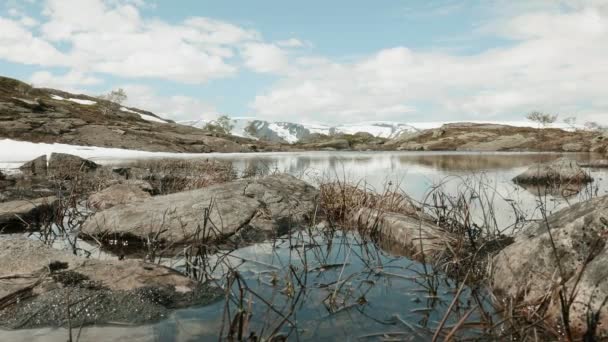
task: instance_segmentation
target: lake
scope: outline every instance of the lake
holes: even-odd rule
[[[313,341],[326,340],[401,340],[420,341],[429,340],[451,303],[459,284],[418,262],[399,256],[399,251],[379,247],[354,233],[337,231],[328,236],[327,230],[310,229],[290,236],[240,249],[214,259],[222,259],[222,266],[216,270],[218,283],[232,282],[233,301],[221,300],[209,306],[179,310],[162,322],[144,326],[112,326],[83,328],[80,341],[184,341],[217,340],[218,330],[227,331],[240,306],[253,312],[248,324],[256,334],[266,336],[272,332],[284,334],[291,340]],[[316,185],[321,182],[337,180],[355,182],[373,191],[381,192],[387,188],[402,191],[418,202],[431,203],[431,192],[440,190],[449,195],[476,194],[492,204],[495,226],[509,235],[518,226],[514,223],[541,217],[539,208],[545,206],[550,213],[591,196],[605,195],[608,191],[608,171],[600,169],[589,170],[596,182],[582,188],[559,193],[537,189],[525,189],[513,183],[511,179],[535,163],[546,162],[563,156],[583,162],[600,157],[590,154],[418,152],[307,152],[293,153],[204,155],[204,158],[230,160],[239,173],[256,172],[260,173],[287,172]],[[493,316],[490,304],[484,300],[484,289],[464,287],[456,304],[455,313],[446,320],[445,327],[453,326],[470,310],[476,310],[466,316],[470,326],[464,335],[483,339],[483,332],[476,327]],[[63,329],[38,329],[21,331],[0,331],[0,340],[49,341],[66,341],[67,332]],[[480,224],[486,220],[488,209],[480,204],[473,212]],[[238,272],[238,280],[220,277],[228,265]],[[128,160],[96,159],[104,164],[129,164]],[[178,259],[173,264],[182,265]]]

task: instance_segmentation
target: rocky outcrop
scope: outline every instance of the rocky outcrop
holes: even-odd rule
[[[144,181],[130,180],[132,181],[122,181],[117,184],[112,185],[107,188],[100,191],[89,196],[88,201],[89,206],[95,209],[100,210],[108,209],[117,205],[144,201],[146,199],[150,198],[152,189],[151,185]]]
[[[547,220],[532,224],[526,228],[515,238],[515,242],[494,257],[491,270],[492,280],[491,285],[496,295],[508,302],[513,299],[521,307],[530,306],[532,311],[546,307],[547,322],[557,327],[561,322],[560,303],[558,292],[562,290],[568,300],[573,299],[570,311],[570,324],[576,334],[580,336],[588,330],[587,315],[599,313],[598,335],[603,338],[608,337],[608,308],[605,304],[608,294],[608,269],[605,264],[608,260],[608,249],[605,244],[608,234],[608,196],[576,204],[549,216]]]
[[[19,168],[24,174],[34,176],[47,176],[47,158],[46,154],[36,158],[24,164]]]
[[[252,150],[248,145],[255,141],[229,135],[210,132],[192,127],[176,124],[168,120],[164,123],[153,113],[133,108],[123,108],[119,105],[105,100],[84,95],[71,94],[57,90],[36,88],[13,79],[0,77],[0,137],[26,141],[120,148],[150,151],[203,153],[208,152],[247,152]],[[268,144],[257,142],[257,149],[264,150]]]
[[[360,231],[378,238],[380,243],[385,242],[394,245],[400,245],[401,249],[408,257],[419,260],[433,256],[446,249],[446,241],[449,241],[449,234],[438,226],[433,223],[427,215],[420,213],[410,215],[380,211],[375,209],[366,208],[362,208],[353,215],[352,219]]]
[[[593,178],[579,166],[577,162],[566,158],[561,158],[552,162],[541,164],[537,164],[532,166],[527,170],[513,179],[514,183],[527,184],[534,184],[557,185],[567,183],[584,183],[593,181]]]
[[[52,219],[58,200],[56,197],[46,197],[32,200],[24,200],[4,202],[0,203],[0,232],[9,232],[17,230],[22,230],[33,226],[42,221]]]
[[[0,238],[0,259],[2,263],[0,270],[0,326],[7,328],[17,328],[47,326],[64,326],[69,312],[71,324],[86,324],[119,323],[139,324],[164,318],[174,308],[205,304],[217,297],[218,291],[198,283],[166,267],[137,260],[113,260],[107,261],[86,259],[66,252],[54,249],[38,241],[22,238]]]
[[[413,135],[396,136],[385,144],[384,148],[392,150],[448,150],[471,151],[547,151],[562,152],[566,151],[579,152],[589,151],[598,152],[605,152],[608,141],[599,132],[585,131],[567,131],[559,129],[538,129],[526,127],[520,127],[492,124],[456,123],[454,124],[447,124],[438,129],[429,129]]]
[[[61,177],[70,177],[77,173],[90,172],[95,171],[99,166],[99,165],[89,160],[78,157],[73,155],[61,153],[51,153],[50,158],[45,155],[36,158],[26,163],[19,168],[25,175],[32,176],[37,176],[44,177],[48,176]]]
[[[221,239],[230,238],[234,240],[259,241],[276,234],[282,234],[288,230],[308,221],[315,209],[316,189],[304,182],[288,175],[277,175],[255,180],[242,180],[208,187],[201,189],[154,197],[141,202],[121,205],[99,212],[88,219],[82,227],[82,233],[100,238],[111,236],[125,236],[145,239],[151,236],[170,243],[186,243],[202,235],[210,239]]]
[[[343,150],[348,149],[350,148],[350,144],[348,140],[347,139],[339,138],[335,138],[337,139],[333,139],[326,141],[316,143],[308,144],[309,149],[310,148],[324,150]]]
[[[600,159],[598,160],[594,160],[580,164],[581,167],[594,168],[608,168],[608,159]]]
[[[60,153],[51,153],[48,163],[48,173],[55,175],[59,175],[63,173],[82,172],[90,172],[96,170],[99,166],[99,165],[89,160],[76,156],[68,154]]]

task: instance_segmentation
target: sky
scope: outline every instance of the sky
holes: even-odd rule
[[[432,0],[314,0],[300,1],[266,0],[1,0],[0,5],[0,75],[17,78],[39,87],[50,87],[94,96],[121,87],[128,93],[128,105],[151,111],[174,120],[212,119],[220,115],[256,117],[263,120],[336,124],[376,120],[409,122],[478,120],[501,121],[522,120],[528,112],[539,111],[577,118],[578,123],[593,121],[608,125],[608,0],[478,0],[472,1]]]

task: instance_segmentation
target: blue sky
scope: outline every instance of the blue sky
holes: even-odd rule
[[[153,111],[176,120],[209,119],[222,114],[257,117],[262,119],[301,122],[342,123],[376,120],[411,122],[469,120],[521,120],[528,111],[539,110],[577,117],[579,121],[608,121],[608,103],[602,91],[608,78],[608,7],[604,0],[452,1],[351,1],[204,0],[7,0],[0,8],[0,74],[21,79],[37,86],[46,86],[97,95],[118,87],[126,88],[130,105]]]

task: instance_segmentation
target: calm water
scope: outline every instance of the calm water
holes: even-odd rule
[[[309,152],[301,153],[258,155],[240,155],[237,159],[226,155],[216,158],[231,161],[238,170],[257,169],[273,171],[287,172],[315,184],[329,180],[345,180],[357,183],[370,189],[380,192],[389,186],[394,190],[398,189],[419,202],[430,203],[430,194],[433,187],[440,185],[443,192],[454,195],[483,185],[486,194],[480,194],[490,200],[494,209],[498,227],[507,231],[515,221],[517,216],[529,219],[539,218],[540,213],[538,209],[541,200],[550,213],[591,196],[608,194],[608,169],[587,169],[595,179],[594,183],[580,189],[573,195],[572,189],[556,194],[543,189],[533,188],[524,188],[513,183],[512,179],[534,164],[546,162],[562,157],[566,157],[583,163],[602,156],[585,153],[491,153],[449,152]],[[481,208],[474,209],[479,221],[483,215]],[[539,198],[539,192],[544,195]]]
[[[356,235],[339,233],[330,237],[315,235],[302,234],[234,251],[225,261],[238,268],[245,288],[244,303],[252,308],[251,327],[267,336],[273,330],[288,334],[291,340],[352,340],[375,341],[382,339],[382,334],[400,340],[429,340],[432,332],[445,313],[457,286],[448,279],[430,276],[431,271],[420,263],[384,252],[372,244],[361,241]],[[251,169],[288,172],[313,183],[335,179],[355,181],[379,192],[387,186],[398,188],[420,202],[427,202],[430,189],[438,184],[449,195],[483,184],[487,192],[483,196],[492,202],[498,226],[508,232],[517,216],[533,218],[539,215],[537,189],[524,189],[512,183],[511,179],[531,165],[561,157],[557,154],[517,153],[393,153],[381,152],[353,153],[316,153],[213,155],[209,157],[231,161],[240,172]],[[231,317],[225,316],[226,303],[222,300],[210,306],[176,311],[165,321],[151,325],[135,327],[93,327],[84,329],[81,341],[184,341],[217,340],[218,331],[233,318],[237,306],[231,303]],[[573,196],[548,195],[541,198],[552,212],[587,197],[606,194],[608,190],[606,170],[589,170],[596,181]],[[0,332],[0,340],[66,341],[66,331],[62,329],[42,329],[33,331]],[[462,313],[470,308],[470,289],[466,289],[459,307]],[[598,157],[588,154],[567,154],[569,158],[584,161]],[[277,329],[287,312],[294,312],[287,323]],[[481,221],[484,211],[477,207],[477,218]],[[453,325],[458,318],[455,314],[446,324]],[[480,318],[474,314],[467,321],[477,322]],[[474,337],[478,332],[473,329],[468,333]],[[102,160],[106,163],[116,163],[111,160]],[[233,289],[237,294],[239,288],[235,285]]]

